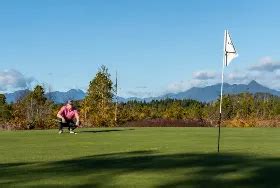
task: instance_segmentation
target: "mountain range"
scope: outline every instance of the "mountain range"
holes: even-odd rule
[[[85,96],[86,95],[84,91],[77,89],[72,89],[66,92],[54,91],[56,92],[50,92],[46,94],[47,98],[51,99],[52,100],[56,103],[63,103],[68,100],[80,100],[84,98]],[[27,93],[30,91],[28,90],[21,90],[11,93],[7,93],[5,94],[7,102],[9,103],[17,101],[19,99]]]
[[[162,98],[184,99],[192,99],[197,100],[203,102],[209,102],[217,99],[220,95],[221,84],[215,84],[215,85],[204,87],[194,87],[186,91],[174,94],[168,94],[161,97]],[[264,86],[253,80],[250,83],[246,84],[233,84],[233,85],[226,83],[224,83],[223,90],[223,94],[236,94],[243,93],[245,92],[254,94],[257,93],[268,93],[276,96],[280,96],[280,91],[275,90]]]
[[[127,98],[118,97],[118,102],[125,102],[134,100],[139,101],[144,101],[149,102],[153,100],[158,100],[170,98],[173,99],[192,99],[197,100],[203,102],[209,102],[217,99],[220,94],[220,90],[221,84],[215,84],[215,85],[203,87],[194,87],[187,90],[183,92],[175,93],[169,93],[161,96],[155,97],[143,98],[139,98],[135,97]],[[268,93],[276,96],[280,96],[280,91],[275,90],[264,86],[253,80],[247,84],[232,84],[224,83],[224,94],[235,94],[247,92],[252,94],[259,93]],[[47,93],[47,98],[51,99],[57,103],[63,103],[70,99],[75,100],[79,100],[83,99],[86,95],[84,91],[75,89],[72,89],[66,92],[60,92],[58,91]],[[8,103],[14,102],[26,93],[29,90],[21,90],[13,93],[9,93],[5,94]]]

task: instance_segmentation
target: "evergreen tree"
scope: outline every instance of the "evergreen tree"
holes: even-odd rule
[[[39,85],[36,85],[33,91],[31,91],[24,96],[21,100],[17,101],[17,103],[13,105],[13,113],[15,117],[15,121],[24,129],[43,128],[47,128],[51,126],[50,122],[53,118],[52,110],[53,104],[52,102],[48,101],[45,95],[45,92],[43,87]]]
[[[6,98],[4,94],[0,94],[0,104],[1,106],[6,104]]]
[[[110,75],[106,66],[102,65],[101,67],[94,78],[90,83],[88,88],[87,95],[84,100],[83,109],[84,116],[85,120],[94,126],[112,126],[115,124],[114,119],[114,109],[113,98],[114,92],[113,83],[110,77]]]
[[[4,94],[0,94],[0,120],[2,121],[6,121],[10,119],[11,117],[11,112],[12,114],[11,110],[10,105],[9,106],[6,102],[6,98]]]
[[[46,95],[45,97],[45,92],[43,87],[39,85],[37,85],[36,87],[35,85],[34,91],[31,93],[33,98],[37,104],[38,105],[43,105],[47,100]]]

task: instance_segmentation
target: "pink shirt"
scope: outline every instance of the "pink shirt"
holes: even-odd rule
[[[58,113],[59,114],[65,119],[68,120],[72,120],[79,115],[78,114],[78,113],[76,109],[75,108],[69,109],[66,108],[66,106],[63,106]]]

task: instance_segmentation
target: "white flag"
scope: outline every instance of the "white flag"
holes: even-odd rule
[[[238,56],[237,52],[236,51],[233,43],[229,34],[227,30],[225,31],[224,44],[225,58],[225,62],[224,62],[226,66],[228,66],[232,60]]]

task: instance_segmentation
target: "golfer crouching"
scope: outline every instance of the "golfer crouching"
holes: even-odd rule
[[[63,133],[63,127],[68,127],[69,132],[73,134],[78,134],[74,132],[74,129],[78,127],[80,123],[79,119],[79,115],[77,110],[74,106],[73,108],[73,102],[74,101],[70,100],[68,101],[67,101],[66,105],[65,105],[61,108],[57,114],[57,118],[59,118],[59,134]]]

